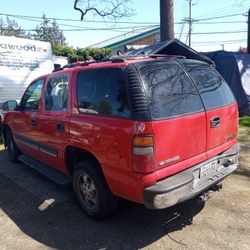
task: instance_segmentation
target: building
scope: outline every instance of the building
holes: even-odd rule
[[[112,54],[115,55],[122,53],[128,52],[130,50],[143,48],[149,45],[152,45],[160,42],[160,27],[156,27],[158,28],[151,29],[147,29],[143,32],[139,29],[124,34],[93,45],[89,47],[95,48],[93,47],[111,48],[112,50]]]

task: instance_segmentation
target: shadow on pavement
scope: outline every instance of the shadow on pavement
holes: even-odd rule
[[[67,195],[67,199],[53,205],[42,211],[38,209],[43,201],[39,199],[2,174],[0,174],[0,190],[5,190],[0,192],[0,207],[4,212],[25,234],[47,246],[59,249],[134,249],[145,247],[171,232],[181,230],[192,223],[193,217],[203,209],[205,203],[192,200],[165,210],[151,210],[147,209],[142,205],[135,204],[124,200],[120,201],[117,211],[113,216],[103,221],[98,221],[92,220],[85,216],[80,209],[72,192],[72,195]],[[61,192],[71,193],[71,187],[61,189]],[[176,241],[169,236],[170,239],[175,241],[177,245],[185,245],[181,242]],[[18,168],[19,164],[14,166]]]
[[[250,177],[250,168],[247,166],[243,164],[240,164],[239,170],[238,168],[234,173],[234,175],[238,175],[248,177]]]

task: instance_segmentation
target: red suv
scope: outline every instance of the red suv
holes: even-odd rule
[[[10,158],[14,162],[24,162],[62,185],[72,181],[75,193],[84,212],[93,218],[103,218],[111,214],[116,208],[118,196],[144,205],[149,208],[158,209],[166,208],[196,196],[218,183],[237,169],[239,150],[237,140],[238,109],[233,95],[227,84],[214,68],[204,62],[177,57],[162,58],[146,56],[142,58],[116,58],[97,63],[78,63],[39,78],[32,82],[25,92],[19,105],[13,111],[6,114],[3,123],[3,136]]]

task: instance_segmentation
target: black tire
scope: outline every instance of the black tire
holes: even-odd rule
[[[11,132],[9,131],[7,131],[6,136],[6,144],[8,153],[10,160],[14,163],[19,163],[18,157],[20,156],[21,152],[16,145],[16,144],[14,140]]]
[[[79,203],[85,214],[92,218],[97,219],[103,219],[111,215],[116,209],[118,201],[118,198],[113,195],[109,189],[99,168],[96,163],[92,160],[88,160],[78,163],[74,169],[73,176],[73,187]]]

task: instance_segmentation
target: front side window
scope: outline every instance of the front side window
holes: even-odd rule
[[[124,74],[123,70],[119,68],[104,68],[100,69],[88,70],[79,72],[78,76],[77,85],[78,106],[80,113],[88,113],[119,117],[127,118],[130,117],[130,113],[128,105],[127,94],[125,83]]]
[[[37,111],[38,111],[39,107],[39,103],[42,92],[43,85],[44,81],[44,79],[39,79],[31,84],[27,89],[24,94],[21,103],[21,105],[24,110]]]
[[[225,81],[218,73],[215,69],[208,65],[204,64],[193,64],[186,64],[185,66],[190,74],[200,93],[205,106],[206,110],[209,110],[220,107],[225,106],[234,102],[236,102],[231,90]]]
[[[63,112],[68,111],[68,92],[69,78],[69,74],[65,73],[61,74],[54,75],[48,79],[44,97],[44,110],[46,111]]]
[[[137,66],[140,72],[143,81],[151,115],[152,119],[164,119],[171,118],[194,113],[200,112],[204,110],[202,102],[198,93],[192,82],[189,79],[178,63],[174,61],[161,61],[159,62],[149,62],[145,64]]]

